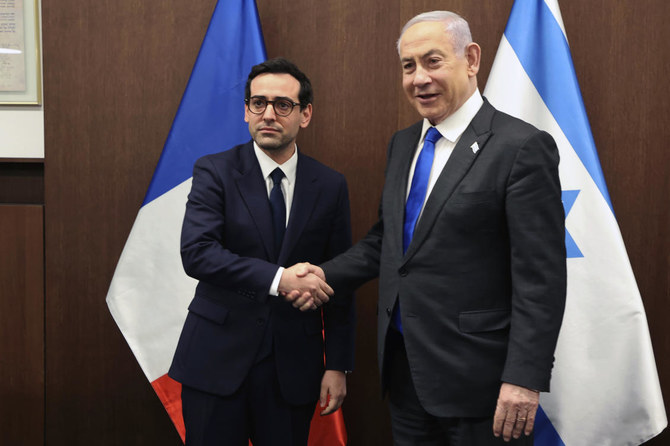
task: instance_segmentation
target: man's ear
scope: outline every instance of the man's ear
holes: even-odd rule
[[[466,46],[465,51],[465,56],[467,60],[468,64],[468,72],[471,77],[476,76],[479,70],[481,57],[481,49],[479,45],[473,42]]]
[[[302,128],[306,128],[311,120],[312,114],[312,105],[310,102],[305,108],[300,111],[301,115],[301,119],[300,126]]]

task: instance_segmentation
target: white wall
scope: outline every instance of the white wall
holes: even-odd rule
[[[44,119],[43,106],[25,105],[27,106],[0,106],[0,158],[44,158]]]
[[[44,158],[44,124],[43,101],[41,105],[0,105],[0,158]],[[29,19],[37,16],[37,21],[32,28],[40,31],[35,35],[31,33],[26,33],[26,47],[32,50],[27,54],[34,57],[27,57],[28,71],[37,69],[41,70],[41,51],[35,52],[37,38],[41,43],[41,0],[23,0],[26,24],[25,29],[30,29],[27,25]],[[34,81],[28,80],[29,90],[37,88]],[[40,71],[40,82],[42,76]]]

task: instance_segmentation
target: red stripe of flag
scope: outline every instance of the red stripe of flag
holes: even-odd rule
[[[311,423],[308,446],[346,446],[347,442],[347,435],[343,417],[342,410],[338,409],[335,413],[327,416],[321,416],[320,412],[324,409],[317,403]],[[181,384],[167,376],[166,374],[152,382],[152,386],[166,410],[180,436],[183,442],[185,439],[185,428],[182,413],[181,390]]]

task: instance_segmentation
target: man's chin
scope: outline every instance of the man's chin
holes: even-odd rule
[[[261,148],[268,151],[274,151],[279,150],[283,147],[280,140],[274,138],[261,136],[256,138],[255,137],[256,144]]]
[[[421,117],[429,120],[434,126],[446,118],[445,113],[441,110],[436,110],[435,108],[427,107],[416,107],[417,112],[421,115]]]
[[[265,143],[261,142],[261,143],[257,142],[257,145],[262,149],[266,151],[278,151],[284,148],[286,146],[282,146],[275,142],[276,143]]]
[[[267,152],[277,152],[286,149],[287,145],[280,141],[273,139],[260,138],[255,142],[261,149]]]

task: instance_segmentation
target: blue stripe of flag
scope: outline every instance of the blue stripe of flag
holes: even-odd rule
[[[249,134],[244,119],[244,88],[248,74],[252,66],[266,60],[265,47],[255,0],[218,0],[198,56],[153,177],[144,200],[143,206],[193,176],[192,168],[198,158],[207,154],[222,151],[249,140]]]
[[[564,190],[562,193],[562,200],[564,208],[564,212],[567,220],[569,215],[570,211],[576,200],[581,190]],[[569,232],[566,227],[566,258],[574,258],[585,257],[581,251],[578,246]]]
[[[583,103],[567,40],[561,28],[550,10],[543,0],[515,0],[505,32],[505,36],[530,79],[598,188],[612,210],[612,207]],[[538,446],[566,446],[543,409],[539,406],[536,417],[534,444]]]
[[[593,139],[574,68],[568,43],[562,30],[549,8],[543,0],[515,0],[505,32],[506,37],[532,82],[602,194],[607,203],[612,207]]]
[[[554,428],[546,414],[541,407],[538,407],[534,429],[534,446],[565,446],[565,444],[560,437]]]

